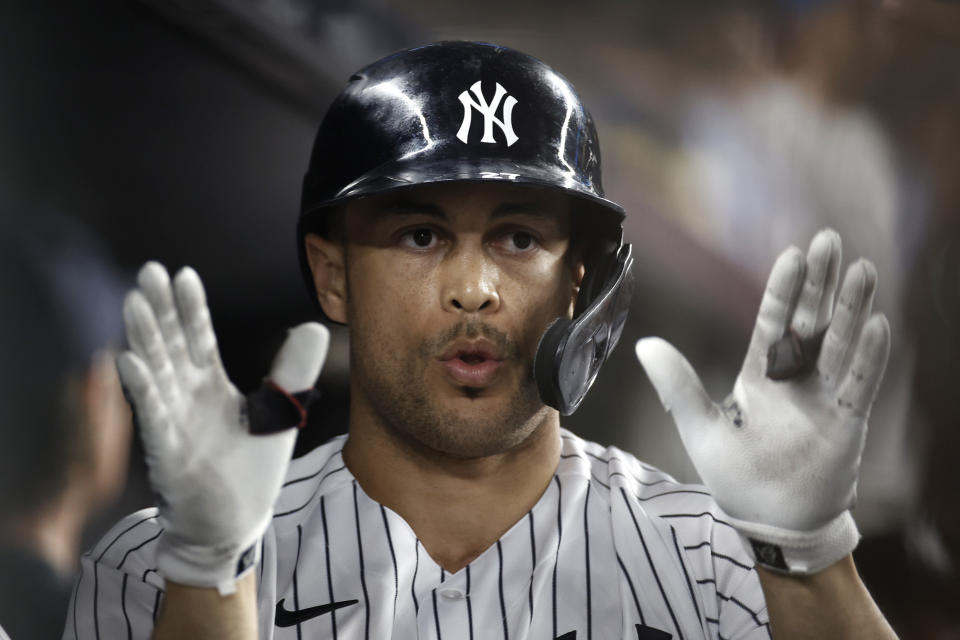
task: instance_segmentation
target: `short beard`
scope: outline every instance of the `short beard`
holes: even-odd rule
[[[490,456],[515,448],[528,439],[547,418],[550,409],[540,401],[531,363],[526,374],[499,411],[486,411],[470,419],[456,410],[442,409],[423,384],[426,365],[437,358],[445,346],[460,336],[471,338],[481,335],[493,342],[507,359],[514,360],[520,356],[518,346],[501,332],[481,322],[460,322],[449,330],[427,340],[420,346],[418,356],[391,361],[390,366],[369,366],[355,351],[351,341],[351,366],[354,372],[354,382],[358,384],[372,411],[391,434],[404,440],[408,446],[445,454],[452,457],[468,459]],[[482,391],[463,388],[466,398],[477,398]],[[375,348],[381,354],[388,351]]]

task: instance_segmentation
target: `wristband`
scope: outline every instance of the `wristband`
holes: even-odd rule
[[[745,549],[758,566],[781,573],[803,575],[816,573],[835,563],[851,553],[859,542],[860,534],[848,509],[826,524],[811,531],[794,531],[772,526],[744,521],[725,515],[726,519],[739,533]]]

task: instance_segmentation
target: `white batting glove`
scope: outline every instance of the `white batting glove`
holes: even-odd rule
[[[166,579],[185,585],[216,588],[224,595],[234,592],[236,581],[258,561],[258,541],[267,528],[292,453],[297,431],[292,428],[267,435],[249,434],[244,397],[228,379],[221,362],[202,284],[194,269],[184,268],[176,276],[172,286],[164,266],[150,261],[138,274],[139,289],[131,290],[124,303],[124,319],[131,349],[118,356],[118,371],[135,410],[146,455],[151,486],[160,497],[159,518],[164,530],[157,547],[158,572]],[[274,362],[269,379],[290,394],[312,388],[325,358],[328,344],[328,331],[317,323],[308,323],[292,329]]]
[[[861,259],[848,267],[834,311],[834,300],[841,259],[840,237],[829,229],[815,235],[806,258],[795,246],[781,253],[771,272],[744,364],[730,396],[721,404],[712,403],[692,367],[674,347],[657,337],[639,340],[635,350],[667,411],[671,412],[690,458],[731,524],[740,532],[746,548],[758,563],[772,569],[800,574],[817,572],[851,553],[860,537],[850,511],[855,501],[858,471],[866,434],[868,416],[884,371],[889,351],[889,327],[883,314],[870,315],[877,274],[871,262]],[[805,339],[827,330],[812,371],[783,381],[767,377],[768,349],[791,329]]]

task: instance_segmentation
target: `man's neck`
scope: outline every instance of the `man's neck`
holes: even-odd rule
[[[366,493],[373,499],[399,514],[411,527],[428,553],[442,568],[452,573],[461,569],[491,546],[532,508],[548,487],[558,464],[561,447],[558,414],[552,411],[522,444],[503,453],[476,459],[464,459],[429,451],[405,442],[380,425],[365,421],[351,421],[350,434],[343,453],[345,463]]]

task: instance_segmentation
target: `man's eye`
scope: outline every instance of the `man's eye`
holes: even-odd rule
[[[512,233],[511,237],[514,247],[519,250],[525,250],[531,247],[534,241],[533,236],[526,232],[518,231]]]
[[[416,228],[403,234],[402,238],[402,242],[408,246],[420,249],[430,248],[436,243],[437,237],[435,232],[428,228]]]
[[[536,247],[537,241],[533,234],[519,230],[506,233],[497,241],[502,250],[514,253],[526,253]]]

